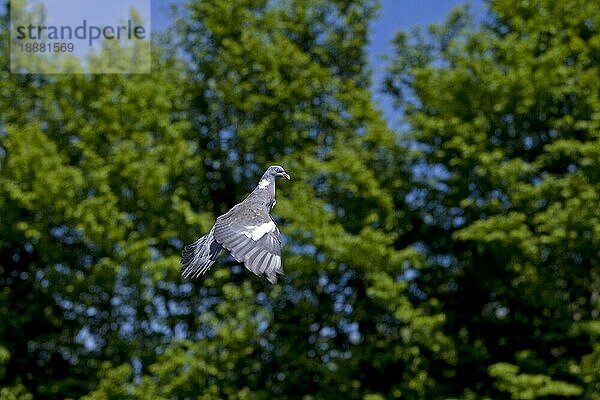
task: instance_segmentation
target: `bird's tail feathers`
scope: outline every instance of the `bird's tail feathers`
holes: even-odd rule
[[[215,239],[213,233],[214,227],[209,233],[190,244],[185,246],[183,251],[181,264],[182,264],[181,274],[184,279],[191,279],[196,278],[204,274],[212,265],[215,261],[222,247]]]

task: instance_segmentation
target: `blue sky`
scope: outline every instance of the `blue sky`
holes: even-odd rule
[[[378,17],[371,24],[370,43],[367,49],[369,62],[373,72],[373,93],[378,106],[383,112],[386,118],[393,127],[396,123],[391,100],[378,92],[385,69],[385,61],[381,58],[385,54],[392,54],[393,49],[390,43],[397,31],[409,31],[416,26],[424,26],[434,23],[440,23],[445,21],[446,17],[453,8],[466,3],[470,4],[472,12],[476,15],[484,15],[484,0],[380,0],[381,6]],[[169,5],[174,3],[181,4],[186,0],[172,0],[164,1],[152,0],[152,30],[157,31],[162,30],[169,25],[171,19]]]
[[[397,125],[398,118],[393,110],[392,101],[386,96],[380,93],[379,90],[385,71],[386,62],[381,57],[393,54],[393,47],[390,42],[398,31],[409,31],[418,26],[425,26],[435,23],[443,23],[453,8],[465,4],[469,4],[472,12],[477,16],[482,16],[485,11],[484,0],[380,0],[381,6],[378,17],[370,25],[370,43],[367,50],[370,65],[373,72],[373,94],[378,107],[383,111],[383,115],[393,127]]]

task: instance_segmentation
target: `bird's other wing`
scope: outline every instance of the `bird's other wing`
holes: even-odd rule
[[[209,233],[184,248],[181,262],[182,266],[181,273],[184,279],[191,279],[196,278],[204,274],[212,265],[215,261],[221,249],[221,245],[214,239],[214,226]]]
[[[260,207],[254,207],[250,204],[244,206],[240,204],[226,214],[218,218],[214,228],[214,235],[217,241],[230,252],[237,261],[243,263],[248,270],[259,276],[265,274],[270,283],[276,283],[278,274],[283,274],[280,252],[281,244],[279,230],[266,210]]]

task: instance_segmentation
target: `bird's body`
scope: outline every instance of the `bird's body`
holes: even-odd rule
[[[283,177],[290,179],[281,166],[270,166],[263,175],[257,186],[247,198],[233,207],[226,213],[218,217],[210,232],[193,243],[185,247],[182,256],[182,277],[187,278],[195,278],[203,275],[214,263],[222,247],[228,250],[237,261],[244,264],[247,269],[259,276],[264,274],[271,283],[275,283],[277,279],[277,274],[283,274],[280,251],[281,246],[279,229],[269,213],[275,205],[275,177]]]

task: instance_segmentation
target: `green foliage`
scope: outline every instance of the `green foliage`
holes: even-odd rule
[[[498,381],[495,384],[499,390],[510,393],[512,399],[526,400],[544,397],[549,395],[560,396],[576,396],[581,395],[582,391],[580,387],[561,381],[554,381],[549,377],[545,375],[519,374],[519,367],[506,363],[497,363],[489,366],[489,374]]]
[[[202,1],[186,3],[172,35],[154,44],[152,75],[11,75],[2,69],[0,140],[0,398],[132,399],[301,398],[309,399],[462,398],[526,399],[575,396],[596,400],[599,392],[600,239],[600,138],[599,60],[600,26],[596,1],[491,1],[488,22],[476,27],[462,8],[453,13],[445,25],[431,27],[428,33],[398,34],[387,83],[408,129],[395,134],[386,126],[372,102],[365,52],[369,21],[378,6],[374,0]],[[285,279],[274,287],[238,268],[231,258],[223,257],[204,279],[188,283],[179,277],[180,248],[208,230],[216,217],[244,197],[268,164],[282,163],[294,179],[278,186],[277,216],[284,238]],[[0,57],[6,66],[8,45],[1,47]],[[169,50],[174,43],[185,55]],[[0,40],[8,43],[4,28]]]
[[[12,387],[4,387],[0,388],[0,398],[7,400],[32,400],[33,398],[31,394],[27,392],[26,388],[22,385],[17,385]]]
[[[598,45],[600,41],[600,20],[597,16],[598,2],[506,1],[490,1],[490,17],[482,27],[475,28],[463,10],[457,10],[444,26],[431,27],[429,35],[397,36],[397,58],[390,67],[388,88],[403,109],[410,128],[405,139],[415,147],[412,164],[430,170],[413,176],[418,217],[416,239],[423,242],[427,260],[415,282],[427,296],[438,299],[446,318],[445,333],[456,340],[457,355],[455,395],[468,388],[481,395],[504,398],[494,387],[514,398],[581,395],[589,399],[596,390],[597,377],[582,375],[581,363],[589,365],[598,335],[572,326],[594,322],[599,314],[598,291],[600,206],[599,178],[600,156],[600,101]]]

